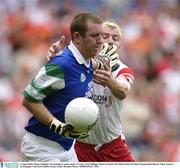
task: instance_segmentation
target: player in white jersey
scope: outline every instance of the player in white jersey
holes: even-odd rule
[[[111,71],[110,72],[106,66],[104,70],[95,70],[94,75],[93,92],[88,94],[98,106],[100,110],[100,119],[93,131],[91,132],[90,136],[86,138],[81,140],[77,140],[75,144],[75,148],[79,161],[84,162],[121,162],[134,161],[129,151],[122,131],[121,112],[122,104],[122,100],[125,99],[129,92],[134,79],[134,75],[131,69],[124,64],[119,60],[119,56],[112,59],[110,57],[110,67]],[[117,24],[110,22],[104,22],[103,27],[103,35],[104,42],[107,42],[110,46],[114,44],[119,50],[121,42],[122,37],[122,33],[120,28]],[[50,53],[48,57],[51,56],[51,53],[56,54],[52,52],[48,52]],[[51,46],[50,51],[54,51]],[[60,44],[61,43],[56,43],[57,45]]]

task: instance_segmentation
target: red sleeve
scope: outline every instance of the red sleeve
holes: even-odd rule
[[[119,76],[123,76],[127,81],[132,83],[132,82],[134,79],[134,72],[129,68],[124,68],[120,70],[116,76],[117,79]]]

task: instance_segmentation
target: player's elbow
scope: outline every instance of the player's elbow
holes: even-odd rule
[[[112,80],[111,81],[109,85],[109,88],[114,96],[119,99],[122,100],[126,98],[130,90],[130,89],[126,83],[119,81],[118,81],[114,79]]]
[[[122,83],[115,91],[113,94],[114,96],[121,100],[125,99],[127,96],[129,92],[129,90],[127,86],[126,85],[122,85]]]
[[[123,91],[122,92],[121,90],[113,94],[114,96],[121,100],[125,99],[127,95],[127,93]]]

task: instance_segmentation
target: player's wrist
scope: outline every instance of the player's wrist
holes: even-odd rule
[[[50,122],[49,126],[50,130],[56,133],[62,134],[62,128],[65,124],[58,120],[58,119],[55,118]]]
[[[73,126],[71,124],[67,124],[62,122],[55,118],[50,122],[49,126],[50,130],[65,137],[69,137],[69,133],[73,130]]]

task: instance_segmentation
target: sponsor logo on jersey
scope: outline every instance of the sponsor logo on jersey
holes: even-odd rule
[[[112,106],[112,97],[111,96],[99,95],[95,95],[93,94],[90,98],[97,104],[105,104],[106,107],[108,107]]]
[[[107,96],[101,95],[95,95],[93,94],[91,98],[95,103],[100,104],[104,104],[107,100]]]

